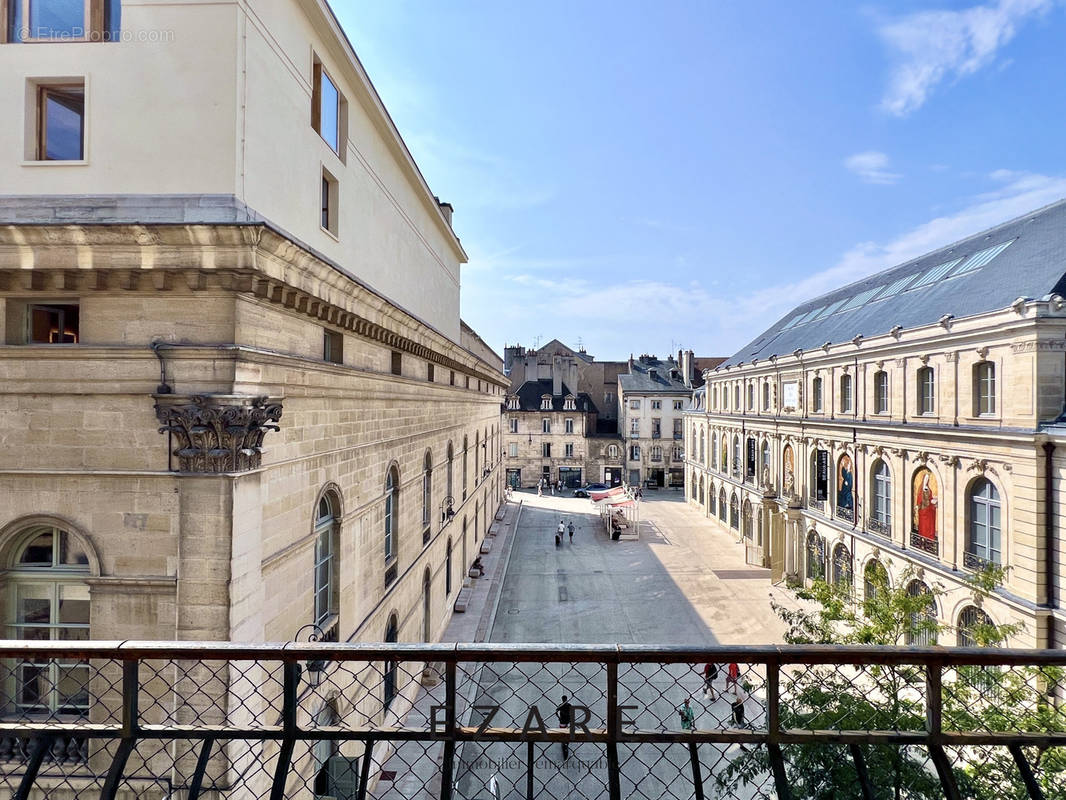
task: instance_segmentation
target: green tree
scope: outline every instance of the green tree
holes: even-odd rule
[[[865,596],[859,601],[850,585],[816,580],[808,587],[796,587],[796,594],[806,603],[798,610],[772,603],[775,612],[787,625],[786,642],[798,644],[857,644],[899,646],[921,642],[934,642],[948,631],[938,623],[932,609],[944,592],[936,586],[913,591],[919,573],[910,566],[893,586],[881,564],[867,572]],[[812,665],[782,668],[780,718],[783,729],[916,731],[925,729],[925,669],[911,665],[883,666]],[[945,730],[1064,730],[1064,714],[1047,701],[1047,688],[1062,684],[1060,671],[1035,668],[996,670],[970,668],[945,672],[943,717]],[[788,780],[796,800],[823,800],[861,796],[850,750],[840,745],[788,745],[782,748]],[[886,800],[914,800],[944,796],[925,748],[887,745],[860,747],[877,797]],[[1003,748],[972,748],[955,754],[956,776],[964,796],[992,800],[1027,797],[1011,755]],[[771,766],[762,748],[743,751],[716,777],[720,788],[764,780]],[[1030,753],[1030,760],[1039,765],[1041,780],[1060,791],[1066,772],[1062,753]],[[1019,631],[1019,626],[979,623],[966,632],[980,646],[999,646]],[[973,576],[970,584],[976,598],[983,599],[1003,581],[1003,570],[993,566]]]

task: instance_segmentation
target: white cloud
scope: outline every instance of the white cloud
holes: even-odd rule
[[[947,80],[965,77],[992,63],[1001,49],[1013,39],[1021,25],[1029,19],[1050,9],[1055,0],[1000,0],[955,11],[941,10],[916,12],[883,24],[877,32],[894,53],[895,63],[887,90],[881,104],[883,109],[896,116],[904,116],[921,107],[937,85]]]
[[[903,176],[888,170],[889,160],[887,155],[878,151],[867,151],[852,155],[844,160],[844,164],[847,169],[860,177],[864,182],[874,184],[894,184]]]
[[[943,214],[883,242],[859,242],[826,269],[747,292],[731,292],[726,265],[713,265],[699,272],[698,279],[682,284],[659,280],[611,280],[608,270],[596,270],[597,277],[558,276],[527,269],[504,275],[496,270],[464,285],[464,318],[495,345],[518,339],[529,345],[536,334],[575,342],[580,335],[589,352],[601,359],[625,358],[631,348],[668,353],[679,340],[702,355],[730,355],[800,303],[1009,220],[1066,197],[1066,178],[998,169],[987,176],[993,188],[963,201],[954,213]]]

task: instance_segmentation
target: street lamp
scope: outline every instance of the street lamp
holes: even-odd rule
[[[326,659],[311,659],[306,662],[306,667],[309,687],[314,688],[319,686],[326,668]],[[293,641],[299,643],[304,631],[308,631],[306,642],[317,642],[322,640],[326,634],[317,623],[308,623],[300,628],[296,633]]]

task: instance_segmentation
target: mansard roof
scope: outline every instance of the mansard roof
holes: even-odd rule
[[[910,328],[935,323],[946,315],[960,318],[1007,308],[1019,297],[1035,299],[1066,292],[1066,199],[801,304],[721,365],[734,366],[779,355],[850,341],[858,335],[869,337],[888,333],[895,327]]]
[[[630,371],[619,375],[618,379],[623,392],[635,394],[652,394],[656,393],[677,394],[688,394],[692,391],[685,383],[682,377],[674,378],[670,372],[675,371],[681,376],[681,366],[671,359],[661,360],[642,356],[639,360],[633,361],[629,367]]]
[[[587,413],[598,413],[597,409],[590,396],[586,393],[574,393],[563,383],[561,395],[552,395],[553,387],[553,381],[549,379],[544,379],[533,381],[525,381],[514,394],[518,397],[521,411],[540,411],[542,399],[545,395],[552,396],[553,411],[564,411],[564,402],[568,395],[574,395],[576,411]]]

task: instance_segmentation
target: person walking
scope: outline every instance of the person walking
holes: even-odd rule
[[[555,543],[557,547],[561,545],[562,540],[565,530],[565,528],[563,520],[560,520],[556,531],[555,538]]]
[[[720,671],[717,663],[706,663],[703,671],[704,683],[704,698],[713,701],[717,701],[718,695],[714,683],[717,679]]]
[[[726,680],[726,686],[727,692],[731,685],[735,691],[739,682],[739,667],[737,663],[732,662],[728,664]]]
[[[569,541],[572,546],[575,527],[571,519],[568,524],[568,528]]]
[[[560,724],[560,726],[569,729],[572,715],[572,705],[569,703],[567,695],[563,695],[561,704],[557,708],[557,713]],[[561,742],[563,761],[569,758],[569,743],[566,739]]]
[[[537,485],[537,493],[538,497],[541,497],[543,492],[544,482],[542,478]]]
[[[555,494],[555,483],[549,480],[548,481],[548,487],[551,494],[553,497]]]
[[[730,702],[732,713],[732,717],[735,727],[750,727],[745,721],[745,693],[743,688],[738,685],[736,685],[730,697]]]
[[[682,705],[678,710],[680,718],[682,730],[694,730],[694,711],[690,704],[690,698],[686,697]]]

